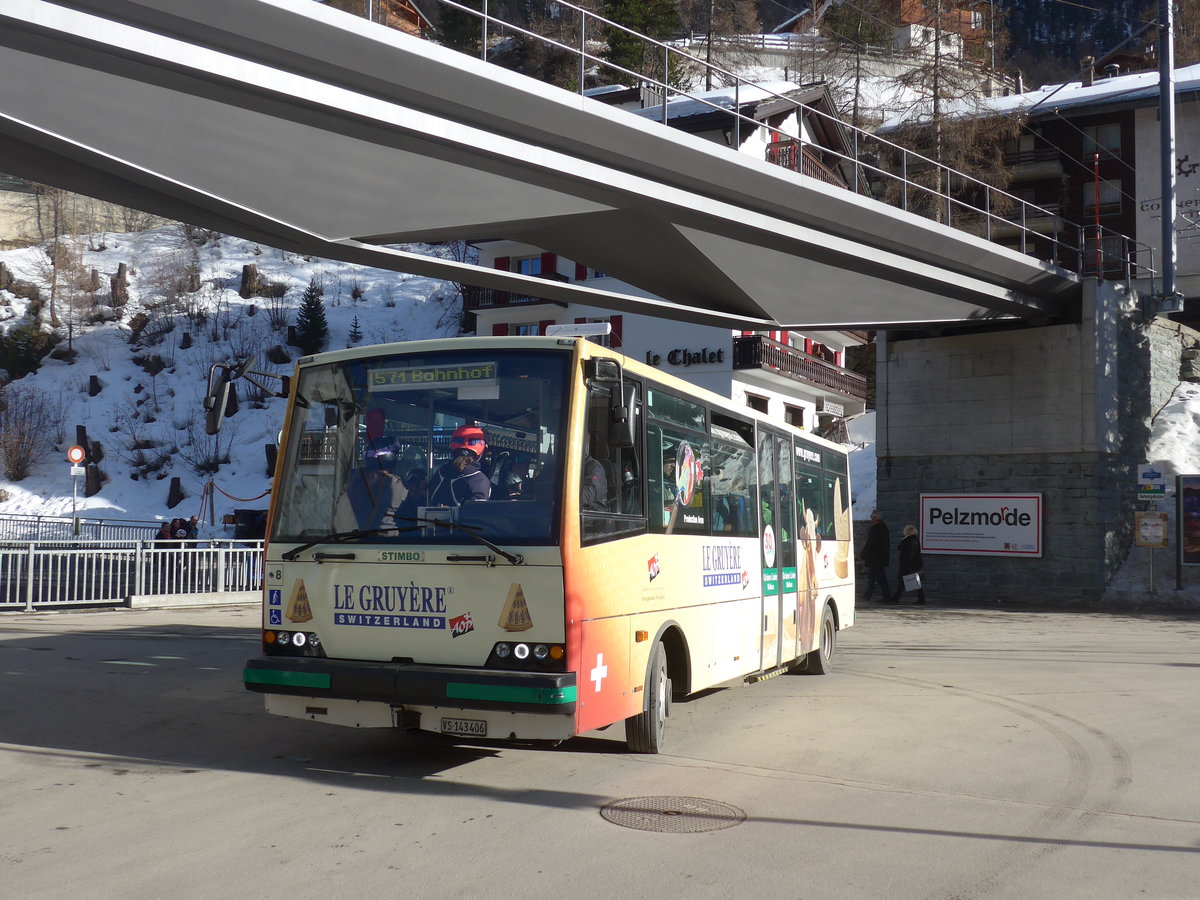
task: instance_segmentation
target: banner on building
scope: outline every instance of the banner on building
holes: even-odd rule
[[[924,553],[1041,558],[1042,554],[1042,494],[928,494],[922,493],[920,497],[921,513],[920,541]]]
[[[1177,479],[1176,502],[1177,507],[1176,516],[1178,535],[1177,547],[1180,565],[1200,565],[1200,475],[1178,475]]]

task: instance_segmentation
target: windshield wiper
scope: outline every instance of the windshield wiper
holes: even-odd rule
[[[304,551],[322,543],[333,542],[340,543],[374,535],[398,533],[417,530],[416,528],[402,528],[391,526],[372,529],[360,529],[338,532],[333,532],[310,541],[282,554],[282,559],[289,562],[293,561]],[[418,517],[399,516],[392,514],[394,520],[439,526],[452,530],[460,531],[501,556],[514,565],[524,565],[525,560],[522,554],[516,554],[506,551],[494,543],[476,533],[477,526],[469,526],[447,521]]]
[[[390,516],[395,520],[429,524],[463,532],[468,536],[501,556],[514,565],[525,565],[524,555],[518,553],[514,554],[504,550],[496,544],[476,533],[479,526],[468,526],[453,522],[420,517],[399,516],[394,514]]]
[[[362,530],[358,529],[348,531],[334,532],[327,534],[303,544],[283,554],[281,558],[285,561],[293,561],[304,551],[322,543],[333,542],[340,543],[364,537],[388,533],[398,533],[402,531],[412,531],[416,528],[401,529],[394,527],[379,528]]]

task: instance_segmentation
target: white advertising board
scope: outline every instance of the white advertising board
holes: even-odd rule
[[[1042,557],[1042,494],[928,494],[922,493],[920,497],[921,513],[920,539],[922,552],[934,554],[957,554],[987,556]]]

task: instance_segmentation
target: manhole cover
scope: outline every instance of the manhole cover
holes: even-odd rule
[[[747,818],[743,811],[731,805],[703,798],[659,796],[622,799],[605,805],[600,812],[605,819],[620,826],[639,830],[670,833],[693,833],[719,830],[740,824]]]

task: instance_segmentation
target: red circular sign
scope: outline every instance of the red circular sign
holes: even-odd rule
[[[80,464],[85,458],[86,454],[84,448],[78,445],[71,446],[67,453],[68,460],[74,464]]]

